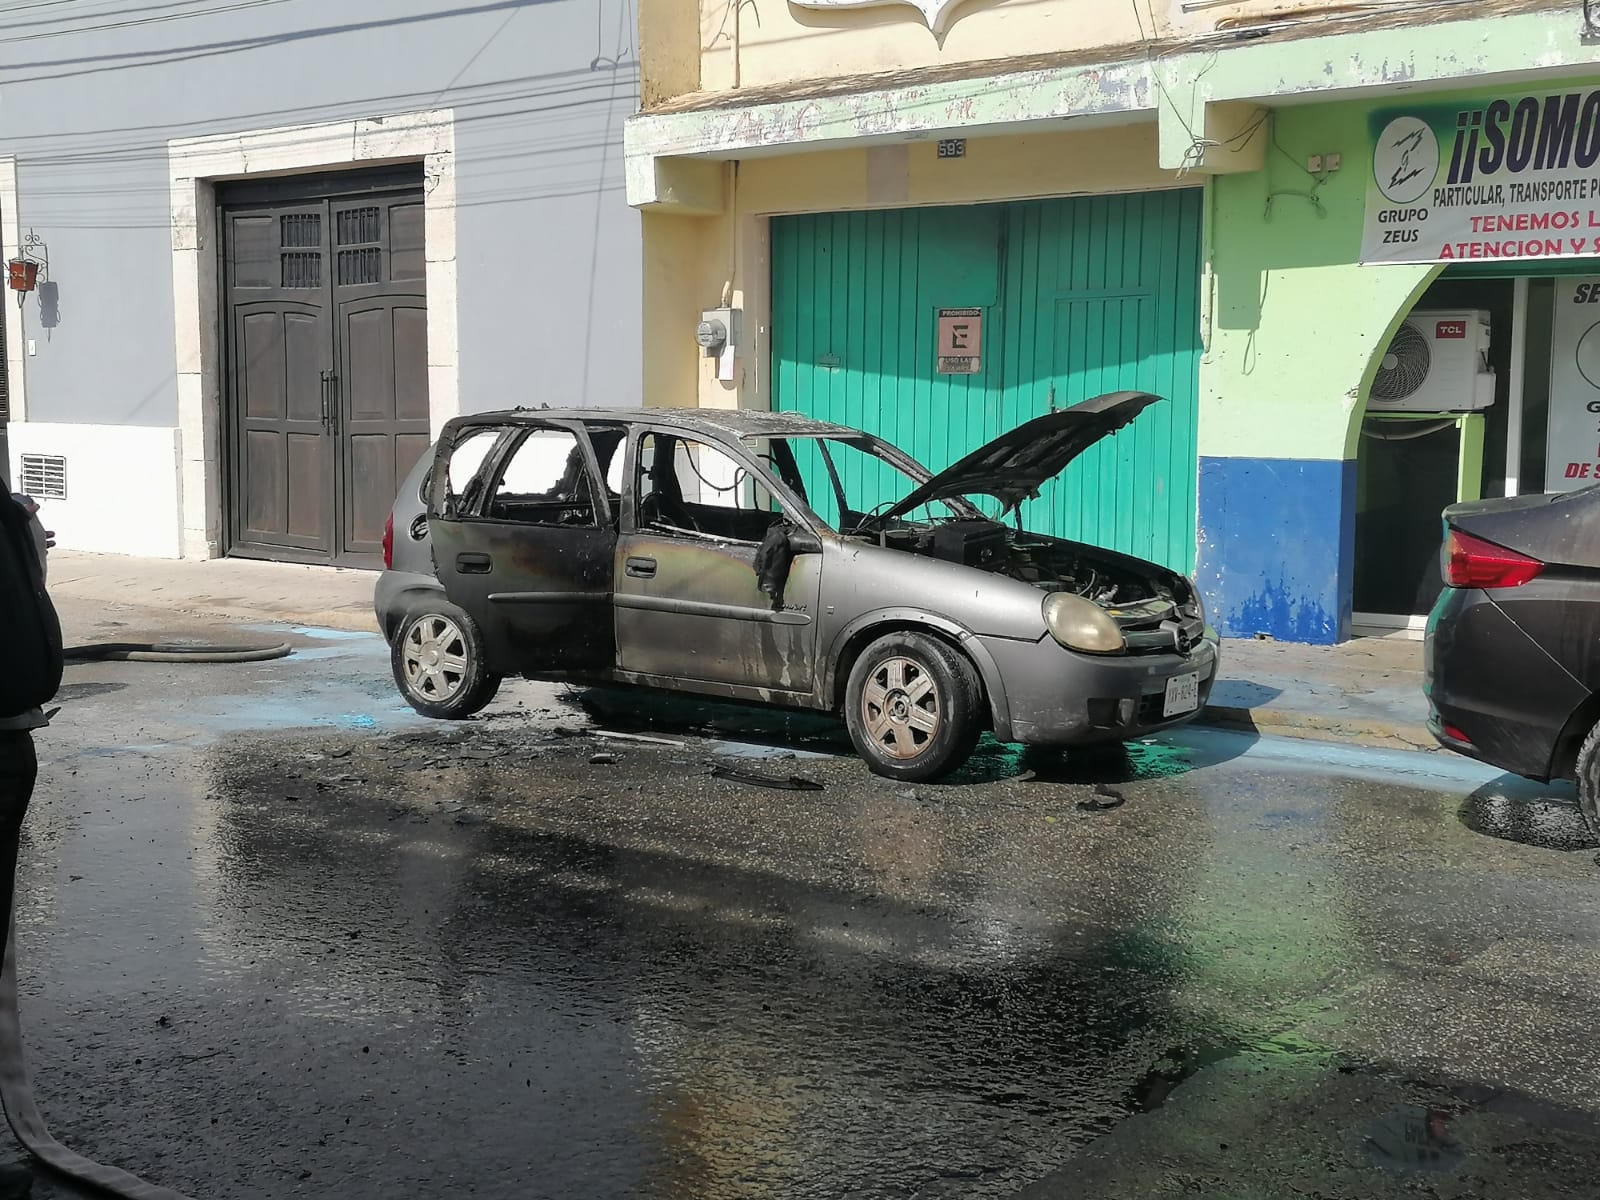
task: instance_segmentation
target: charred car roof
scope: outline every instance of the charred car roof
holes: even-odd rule
[[[609,408],[585,407],[581,408],[518,408],[473,414],[454,418],[450,424],[455,427],[553,420],[645,424],[691,431],[712,431],[736,438],[756,437],[809,436],[864,437],[860,429],[817,420],[797,413],[738,409],[655,407]]]

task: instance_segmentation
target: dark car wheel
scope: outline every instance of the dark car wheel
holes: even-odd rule
[[[481,710],[495,697],[502,677],[489,673],[479,629],[468,613],[447,602],[437,601],[409,613],[400,624],[391,647],[391,661],[395,680],[404,698],[419,714],[440,719],[463,719]]]
[[[873,771],[889,778],[914,781],[933,779],[960,765],[971,754],[981,730],[982,692],[975,669],[963,655],[936,639],[922,634],[898,632],[877,639],[867,647],[852,667],[846,690],[845,720],[854,745]]]
[[[1575,773],[1580,809],[1591,833],[1600,838],[1600,723],[1587,734],[1578,753]]]

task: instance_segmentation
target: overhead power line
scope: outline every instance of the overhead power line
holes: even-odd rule
[[[483,0],[475,4],[300,30],[290,29],[231,39],[149,49],[126,50],[51,59],[10,62],[0,68],[0,83],[16,84],[47,81],[224,56],[268,47],[348,34],[356,34],[529,7],[551,0]],[[243,6],[281,2],[288,0],[234,0]]]
[[[109,21],[99,24],[49,29],[38,32],[18,34],[14,29],[56,25],[65,20],[81,19],[76,17],[64,17],[13,24],[0,20],[0,38],[8,46],[18,43],[115,31],[219,15],[287,3],[291,0],[235,0],[231,3],[216,4],[214,0],[204,0],[210,7],[198,8],[182,5],[171,4],[84,15],[82,19],[94,19],[140,13],[147,15],[129,16],[127,20]],[[151,9],[182,7],[182,11],[149,15]]]

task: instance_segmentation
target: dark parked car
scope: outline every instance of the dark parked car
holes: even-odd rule
[[[400,690],[417,711],[441,718],[463,718],[488,703],[505,675],[646,686],[842,713],[856,747],[875,771],[902,779],[929,779],[963,762],[984,727],[1006,742],[1069,745],[1122,740],[1190,720],[1202,709],[1214,680],[1219,648],[1189,579],[1152,563],[1091,546],[1025,532],[1003,520],[1089,446],[1123,428],[1158,396],[1118,392],[1038,418],[993,441],[936,476],[876,436],[792,414],[701,409],[519,410],[454,419],[397,498],[375,601]]]
[[[1429,618],[1424,648],[1431,731],[1443,746],[1535,780],[1576,779],[1585,819],[1600,834],[1600,549],[1600,487],[1576,492],[1489,500],[1454,505],[1444,510],[1442,566],[1446,585]]]

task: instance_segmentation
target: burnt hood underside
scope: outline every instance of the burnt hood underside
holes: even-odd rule
[[[1092,445],[1128,425],[1141,411],[1163,398],[1146,392],[1126,391],[1105,394],[1024,423],[979,448],[923,483],[882,515],[881,520],[891,519],[931,501],[974,495],[994,496],[1002,505],[1001,518],[1024,501],[1036,495],[1041,487]]]

